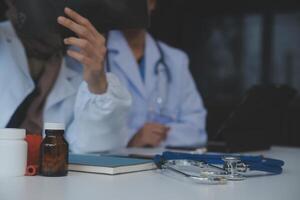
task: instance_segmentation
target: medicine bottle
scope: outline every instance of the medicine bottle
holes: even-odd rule
[[[27,160],[27,143],[25,140],[26,131],[22,129],[0,129],[0,179],[1,181],[1,177],[10,177],[23,176],[25,175]]]
[[[44,127],[46,136],[41,144],[41,149],[40,147],[41,152],[40,167],[40,173],[42,176],[57,177],[62,176],[66,176],[68,172],[68,144],[64,137],[64,128],[65,130],[64,124],[58,123],[45,123]]]

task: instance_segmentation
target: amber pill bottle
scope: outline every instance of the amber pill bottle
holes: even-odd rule
[[[45,131],[45,135],[46,135],[41,144],[40,151],[41,151],[40,166],[40,175],[45,176],[51,177],[55,177],[66,176],[68,172],[68,153],[69,151],[68,144],[64,137],[65,128],[64,124],[58,123],[45,123],[44,126]]]

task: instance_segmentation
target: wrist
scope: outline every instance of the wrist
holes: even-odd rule
[[[90,92],[94,94],[100,94],[98,95],[102,94],[106,93],[106,92],[108,88],[108,83],[107,78],[105,73],[104,73],[99,76],[96,81],[88,82],[88,87]]]

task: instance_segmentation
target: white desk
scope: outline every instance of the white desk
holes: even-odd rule
[[[119,200],[133,200],[137,199],[150,200],[181,200],[185,199],[190,200],[212,200],[217,199],[230,200],[234,199],[253,200],[300,200],[300,149],[292,148],[287,148],[275,147],[269,152],[265,152],[265,155],[284,160],[286,161],[284,172],[282,175],[265,177],[251,178],[241,182],[230,182],[226,185],[202,185],[180,180],[163,175],[158,171],[152,171],[116,176],[112,176],[78,173],[70,173],[68,177],[58,178],[32,177],[25,177],[2,179],[0,181],[0,200],[108,200],[112,199]]]

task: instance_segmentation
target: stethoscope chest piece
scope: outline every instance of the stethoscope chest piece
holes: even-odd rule
[[[226,173],[226,177],[228,180],[237,181],[238,181],[246,179],[246,177],[240,174],[242,171],[244,174],[247,170],[247,166],[243,163],[241,161],[239,157],[230,156],[226,156],[222,159],[224,162],[223,168]]]

